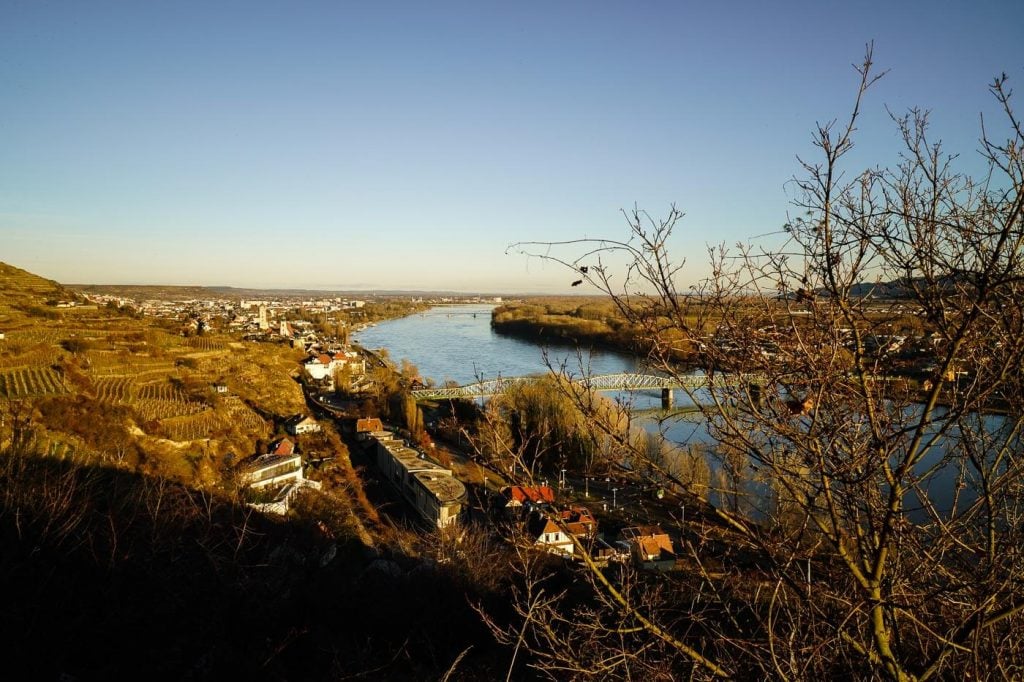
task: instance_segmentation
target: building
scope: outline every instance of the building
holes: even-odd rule
[[[361,418],[356,420],[355,431],[357,440],[365,440],[371,436],[374,432],[380,432],[384,431],[383,424],[379,418],[374,417],[372,418]]]
[[[570,556],[575,555],[575,546],[572,537],[551,518],[541,513],[534,513],[529,516],[525,529],[527,536],[533,540],[535,546],[555,554]]]
[[[597,522],[588,508],[580,506],[573,506],[568,509],[549,513],[535,511],[530,514],[526,526],[526,532],[537,547],[558,554],[569,556],[576,556],[576,542],[586,545],[596,536]]]
[[[287,432],[296,436],[304,434],[320,432],[322,429],[320,425],[316,420],[309,416],[297,415],[288,420],[285,427]]]
[[[286,514],[294,497],[302,488],[320,489],[321,483],[304,479],[301,458],[298,454],[279,455],[268,454],[255,457],[242,465],[239,476],[239,483],[253,492],[249,493],[258,500],[248,503],[251,507],[265,513]]]
[[[272,442],[268,450],[268,454],[272,455],[287,456],[294,454],[295,449],[295,443],[286,437]]]
[[[371,433],[370,438],[377,466],[381,473],[414,509],[429,523],[441,528],[458,521],[467,494],[463,484],[453,477],[450,470],[426,459],[387,430]]]
[[[672,570],[675,566],[677,557],[671,540],[667,534],[657,525],[624,528],[621,533],[630,550],[630,554],[635,564],[641,568],[651,570]]]
[[[541,507],[555,503],[555,498],[554,490],[548,486],[512,486],[504,488],[501,492],[505,511],[509,513],[527,511],[535,507]]]
[[[344,370],[349,372],[353,377],[365,374],[365,361],[360,354],[352,350],[341,350],[337,351],[316,354],[304,363],[304,368],[313,380],[320,381],[329,380],[333,386],[335,372]]]
[[[260,455],[243,464],[240,474],[239,480],[242,485],[253,488],[259,488],[286,483],[292,481],[303,481],[301,458],[299,454],[290,453],[286,455],[270,454]]]

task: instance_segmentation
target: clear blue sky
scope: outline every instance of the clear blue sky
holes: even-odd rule
[[[971,162],[977,146],[979,113],[995,111],[985,86],[1001,71],[1024,94],[1024,2],[825,2],[263,2],[4,2],[0,2],[0,260],[64,282],[218,284],[249,286],[403,288],[502,291],[565,291],[571,278],[565,271],[504,252],[509,241],[625,235],[619,209],[637,204],[657,215],[674,202],[688,213],[672,247],[689,261],[694,280],[703,274],[704,244],[745,240],[780,227],[789,208],[785,182],[797,172],[796,154],[809,155],[814,124],[847,112],[856,84],[851,65],[873,39],[877,64],[892,71],[869,96],[855,163],[890,163],[898,141],[883,107],[902,111],[913,104],[933,110],[934,132]]]

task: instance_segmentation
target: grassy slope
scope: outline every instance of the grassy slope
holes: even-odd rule
[[[0,581],[9,587],[0,610],[0,648],[8,670],[18,672],[19,679],[57,679],[62,672],[78,679],[335,679],[374,671],[372,679],[437,679],[463,648],[473,643],[477,652],[453,679],[491,678],[487,656],[479,656],[490,644],[468,601],[486,598],[445,567],[427,568],[418,557],[369,549],[350,531],[339,499],[315,494],[303,503],[305,515],[288,521],[271,520],[221,498],[160,479],[113,469],[86,467],[10,449],[0,453]]]
[[[249,454],[258,439],[272,436],[270,421],[304,409],[302,393],[290,375],[296,368],[297,352],[279,345],[244,343],[223,335],[186,340],[160,322],[106,309],[66,310],[47,305],[47,300],[73,296],[56,284],[4,265],[0,270],[0,373],[4,418],[0,444],[0,584],[11,586],[0,609],[0,647],[8,667],[28,679],[55,679],[63,672],[77,679],[124,678],[165,679],[333,679],[350,676],[407,679],[439,678],[468,645],[474,648],[452,679],[491,678],[494,649],[470,603],[493,598],[468,580],[458,567],[423,561],[435,548],[413,533],[382,524],[366,497],[350,463],[325,476],[325,492],[304,495],[287,521],[269,519],[239,505],[221,477],[226,453]],[[183,439],[190,421],[208,421],[203,437]],[[227,399],[210,394],[210,382],[226,382],[233,395]],[[57,378],[46,385],[38,376],[46,371]]]
[[[186,340],[163,322],[104,308],[63,309],[48,305],[48,301],[73,299],[76,295],[57,284],[8,265],[0,264],[0,330],[6,334],[0,345],[0,397],[7,411],[23,411],[48,452],[133,466],[188,482],[217,483],[229,452],[239,458],[253,452],[256,441],[271,436],[274,422],[305,409],[301,391],[291,376],[296,370],[299,352],[282,345],[244,343],[225,335]],[[229,399],[214,395],[209,387],[215,382],[225,382],[233,394]],[[11,435],[0,431],[0,444]]]

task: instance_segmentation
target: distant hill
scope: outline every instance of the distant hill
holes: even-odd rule
[[[877,299],[900,299],[908,297],[910,292],[905,284],[897,282],[878,282],[874,283],[859,283],[851,287],[850,294],[855,297],[869,297]]]
[[[19,297],[39,299],[39,303],[48,298],[72,297],[74,295],[58,283],[44,278],[8,264],[0,262],[0,289],[6,297]]]
[[[233,299],[252,299],[275,298],[287,299],[304,298],[342,297],[362,299],[382,296],[444,296],[461,297],[475,295],[463,292],[441,291],[365,289],[356,290],[288,289],[275,288],[265,289],[224,286],[134,285],[86,284],[69,284],[68,286],[80,292],[122,296],[142,300],[148,299],[181,300],[220,298]]]
[[[20,324],[26,312],[44,310],[48,302],[52,303],[61,300],[72,300],[76,298],[75,294],[57,283],[8,264],[0,262],[0,332],[9,331],[12,325]]]

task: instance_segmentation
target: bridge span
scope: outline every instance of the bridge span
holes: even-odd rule
[[[672,391],[676,389],[696,390],[702,388],[736,386],[746,383],[760,385],[764,381],[758,375],[717,374],[710,378],[704,375],[688,375],[673,377],[649,374],[620,373],[582,377],[571,382],[576,385],[598,391],[619,391],[662,390],[662,407],[670,408],[673,402]],[[412,390],[412,396],[417,399],[469,399],[496,395],[514,386],[534,382],[546,375],[518,377],[501,377],[491,380],[478,382],[462,386],[434,387]]]

